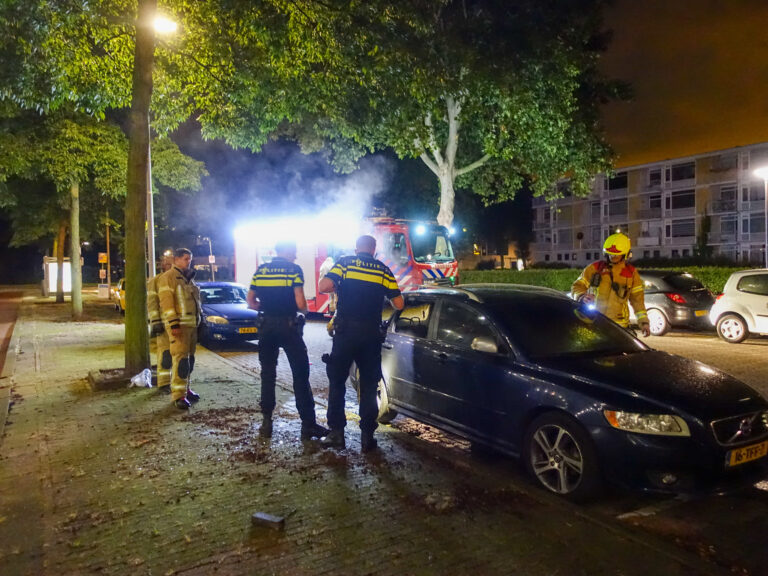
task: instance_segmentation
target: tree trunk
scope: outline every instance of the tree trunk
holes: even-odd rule
[[[63,277],[64,261],[64,246],[66,238],[66,222],[62,220],[59,225],[58,237],[56,247],[57,269],[56,296],[56,303],[64,303]]]
[[[83,309],[82,298],[82,273],[80,261],[81,254],[79,228],[79,184],[75,182],[70,185],[70,217],[71,271],[71,292],[72,314],[73,320],[79,320],[82,316]]]
[[[146,295],[146,265],[145,230],[147,199],[147,180],[149,141],[149,113],[152,91],[152,78],[154,43],[154,33],[152,23],[156,9],[157,0],[139,0],[135,47],[132,98],[129,127],[129,150],[127,174],[127,191],[125,208],[126,264],[125,367],[128,374],[135,374],[150,366],[149,342],[147,326]]]
[[[445,165],[441,170],[438,176],[440,184],[440,207],[437,219],[437,223],[447,228],[451,226],[454,215],[455,195],[454,186],[453,167]]]

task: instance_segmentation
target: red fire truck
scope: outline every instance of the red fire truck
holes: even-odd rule
[[[274,256],[275,234],[282,239],[290,238],[292,229],[296,231],[297,255],[296,263],[302,267],[305,279],[305,292],[310,312],[331,314],[329,295],[318,293],[317,286],[319,280],[331,267],[338,256],[354,254],[354,241],[359,234],[368,233],[375,237],[377,242],[377,257],[390,267],[398,282],[400,289],[404,292],[415,290],[423,286],[436,285],[450,286],[458,283],[458,263],[453,253],[449,230],[435,223],[378,217],[366,219],[343,238],[337,229],[333,237],[313,228],[308,222],[257,224],[238,229],[235,234],[234,252],[235,258],[235,281],[248,287],[256,267]],[[271,239],[268,230],[275,230]]]

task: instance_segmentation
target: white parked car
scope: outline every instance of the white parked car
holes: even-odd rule
[[[768,334],[768,269],[755,269],[735,272],[731,275],[726,283],[722,294],[718,296],[710,311],[709,316],[711,322],[716,328],[718,335],[724,340],[731,343],[739,343],[746,339],[750,334]]]

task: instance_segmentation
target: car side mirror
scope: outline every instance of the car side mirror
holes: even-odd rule
[[[474,338],[471,344],[471,348],[476,351],[487,353],[498,353],[498,347],[496,343],[493,339],[486,337],[480,336]]]

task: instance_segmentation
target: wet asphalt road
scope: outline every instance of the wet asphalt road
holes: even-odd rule
[[[765,541],[768,530],[768,480],[757,486],[729,495],[713,495],[695,498],[648,495],[610,491],[599,501],[583,507],[584,513],[607,523],[627,523],[641,528],[678,546],[682,553],[692,554],[734,574],[768,575],[768,546]],[[651,347],[696,359],[726,371],[743,380],[768,397],[768,338],[757,338],[740,345],[732,345],[721,341],[712,333],[676,331],[662,337],[651,337],[645,341]],[[501,456],[472,454],[468,443],[455,437],[401,416],[392,423],[393,431],[408,437],[407,442],[416,441],[429,458],[449,461],[455,457],[498,461],[498,475],[515,486],[530,490],[531,485],[515,462]],[[305,336],[311,363],[311,383],[319,406],[318,413],[322,418],[327,395],[327,381],[321,355],[330,351],[331,341],[321,320],[307,323]],[[235,349],[217,350],[220,355],[258,374],[258,349],[256,343],[247,343]],[[286,357],[282,353],[277,377],[284,383],[290,383],[290,373]],[[355,394],[348,389],[348,412],[356,412]]]

